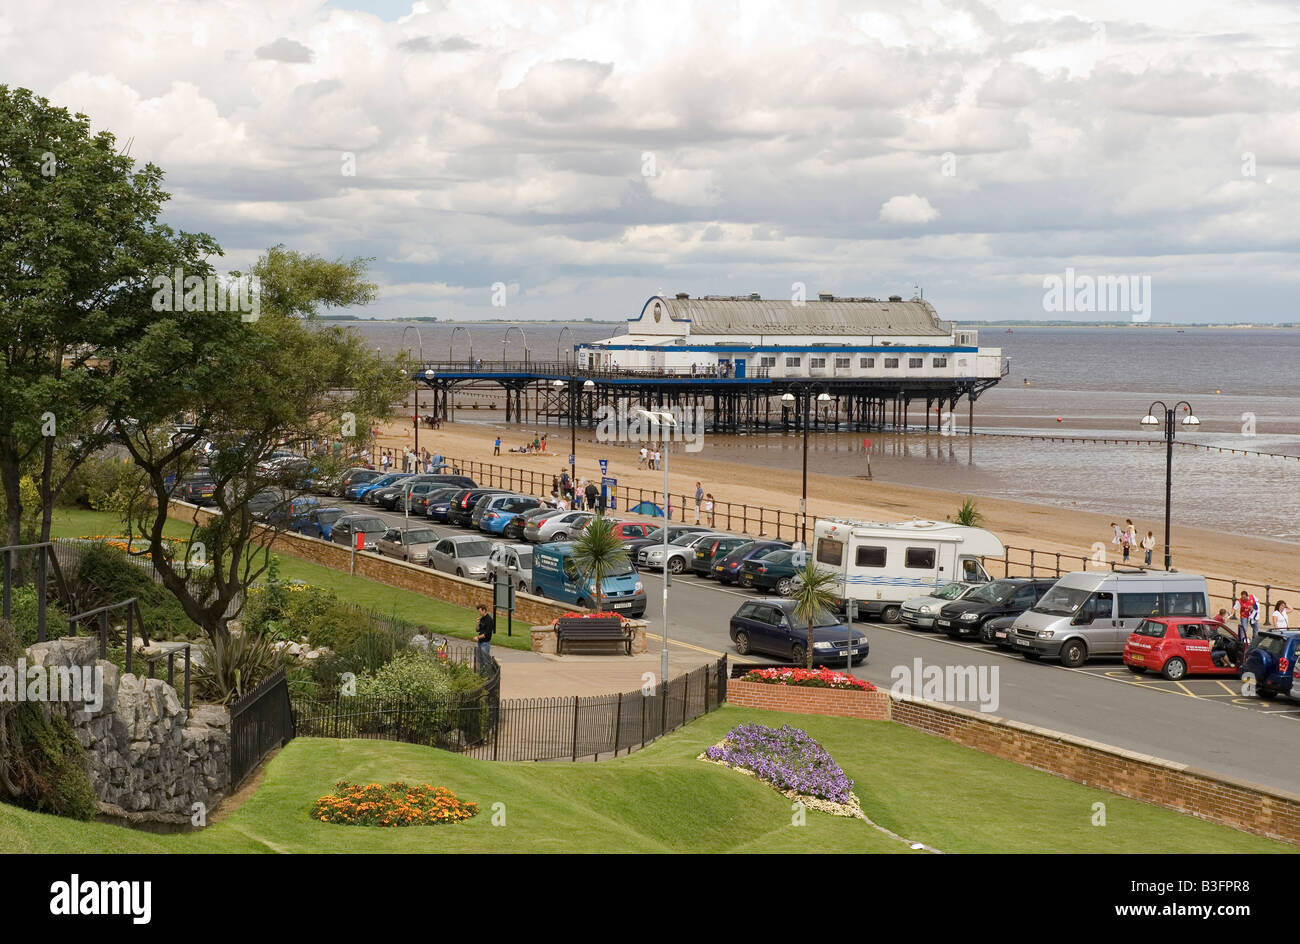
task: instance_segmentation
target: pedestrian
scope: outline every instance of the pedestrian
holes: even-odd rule
[[[541,452],[546,453],[547,439],[548,434],[543,434],[541,438]]]
[[[387,473],[390,461],[388,453],[386,450],[381,455],[381,472]]]
[[[1152,555],[1155,544],[1155,539],[1152,531],[1149,530],[1146,536],[1141,542],[1141,546],[1144,552],[1145,563],[1146,567],[1151,565]]]
[[[586,506],[589,510],[595,510],[599,511],[597,503],[599,494],[599,491],[593,482],[588,481],[584,490]]]
[[[499,435],[495,440],[494,447],[494,456],[500,456],[501,439]]]
[[[551,494],[553,498],[558,496],[560,494],[561,488],[560,480],[558,476],[553,476],[552,483]]]
[[[479,618],[477,622],[475,639],[480,659],[480,667],[486,667],[491,661],[491,649],[490,642],[495,629],[495,621],[485,604],[479,603],[476,608],[479,614]]]
[[[638,467],[640,469],[647,467],[648,455],[648,451],[647,447],[643,445],[639,450]]]
[[[1120,526],[1115,522],[1111,522],[1111,526],[1113,530],[1112,544],[1117,548],[1122,544],[1122,534]]]
[[[431,639],[426,635],[427,627],[422,626],[418,628],[417,632],[411,639],[409,643],[409,648],[418,651],[426,653],[430,650]]]
[[[1239,636],[1244,646],[1248,645],[1253,639],[1258,630],[1258,600],[1246,590],[1242,589],[1239,597],[1234,603],[1234,614],[1238,620],[1238,630]]]
[[[1128,563],[1131,549],[1137,543],[1135,529],[1131,520],[1126,518],[1126,525],[1121,537],[1121,545],[1123,562]]]
[[[705,497],[705,511],[707,519],[707,524],[710,528],[714,527],[714,500],[712,494],[708,493]]]
[[[1279,600],[1275,606],[1272,618],[1272,625],[1274,630],[1281,631],[1285,631],[1289,629],[1288,606],[1285,601]]]
[[[695,494],[695,509],[694,524],[699,526],[701,508],[704,498],[704,494],[701,482],[697,480]]]
[[[661,444],[656,446],[652,453],[653,461],[653,466],[656,471],[662,470],[662,463]]]

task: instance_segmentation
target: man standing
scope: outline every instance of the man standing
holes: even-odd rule
[[[599,494],[599,490],[593,482],[588,482],[585,489],[585,502],[587,510],[604,510],[597,508],[597,502]]]
[[[1243,646],[1248,646],[1258,631],[1258,603],[1256,598],[1246,590],[1242,590],[1238,599],[1234,604],[1234,613],[1239,620],[1238,633]]]
[[[704,497],[704,493],[701,482],[697,481],[695,493],[695,510],[694,523],[700,525],[700,515]]]
[[[648,450],[644,445],[639,449],[638,468],[641,469],[646,467],[648,454]]]
[[[494,447],[494,451],[493,456],[500,456],[501,439],[498,435],[495,440]]]
[[[479,616],[477,624],[475,640],[480,658],[480,667],[487,667],[491,658],[490,641],[495,629],[495,621],[485,604],[478,604],[477,609]]]
[[[1144,552],[1146,567],[1151,565],[1153,549],[1156,542],[1152,531],[1149,530],[1141,542],[1141,546]]]

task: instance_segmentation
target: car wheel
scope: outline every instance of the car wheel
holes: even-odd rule
[[[795,644],[792,649],[792,662],[797,665],[801,666],[805,664],[806,658],[806,651],[804,646],[799,644]]]
[[[1060,658],[1061,662],[1065,667],[1076,668],[1084,664],[1087,659],[1088,651],[1086,644],[1080,639],[1070,639],[1061,647]]]
[[[783,577],[778,580],[775,589],[781,596],[789,596],[793,589],[793,579],[790,577]]]
[[[683,560],[679,557],[672,557],[668,562],[667,568],[669,573],[675,575],[679,575],[683,572],[685,565]]]
[[[553,534],[549,540],[549,541],[554,542],[565,541],[568,537],[567,532],[559,531]]]
[[[746,632],[740,631],[736,634],[734,641],[736,650],[739,655],[747,655],[750,651],[749,637]]]
[[[1136,675],[1143,675],[1146,671],[1146,667],[1129,664],[1127,666],[1130,672]]]
[[[464,572],[462,568],[457,568],[455,574],[456,576],[460,577],[464,577]]]
[[[527,592],[527,588],[525,582],[520,582],[517,589],[521,593]]]
[[[1266,701],[1271,701],[1275,699],[1278,693],[1275,691],[1261,687],[1256,687],[1256,693],[1259,698]]]
[[[532,593],[533,595],[545,599],[545,594],[543,590],[540,586],[534,586]]]
[[[1175,657],[1167,660],[1164,665],[1161,674],[1165,679],[1176,681],[1182,678],[1186,675],[1187,669],[1186,663],[1180,658]]]
[[[887,623],[898,623],[900,616],[900,608],[897,606],[886,606],[882,611],[881,616],[883,621]]]

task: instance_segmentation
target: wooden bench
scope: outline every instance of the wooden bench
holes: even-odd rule
[[[602,644],[615,643],[621,645],[630,657],[634,631],[625,627],[623,621],[619,616],[592,618],[561,618],[556,622],[557,654],[563,654],[566,643],[583,643]]]

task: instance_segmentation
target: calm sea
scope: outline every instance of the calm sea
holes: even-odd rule
[[[1153,400],[1188,401],[1203,425],[1194,433],[1178,431],[1178,438],[1210,449],[1174,448],[1173,515],[1178,522],[1211,529],[1300,542],[1300,460],[1239,454],[1241,450],[1300,456],[1300,330],[1120,327],[980,329],[981,346],[999,346],[1010,363],[1010,375],[975,403],[975,437],[871,433],[871,472],[875,480],[1056,505],[1134,519],[1140,527],[1160,532],[1163,518],[1165,449],[1158,443],[1078,443],[1031,440],[1028,436],[1153,440],[1138,424]],[[563,326],[531,322],[505,339],[506,325],[469,325],[454,336],[456,359],[467,357],[471,342],[476,357],[522,359],[526,342],[530,358],[554,359]],[[709,437],[705,456],[763,467],[800,468],[802,441],[796,437],[765,435]],[[419,333],[398,323],[362,322],[355,326],[373,345],[391,351],[422,346],[425,360],[447,360],[452,340],[452,324],[419,325]],[[865,434],[812,434],[809,445],[809,468],[821,473],[854,476],[866,473]],[[578,324],[563,332],[562,347],[619,333],[621,326]],[[479,422],[500,422],[500,412],[481,408],[473,414]],[[967,429],[967,407],[963,400],[954,418],[961,433]],[[923,406],[914,405],[908,420],[924,423]]]

